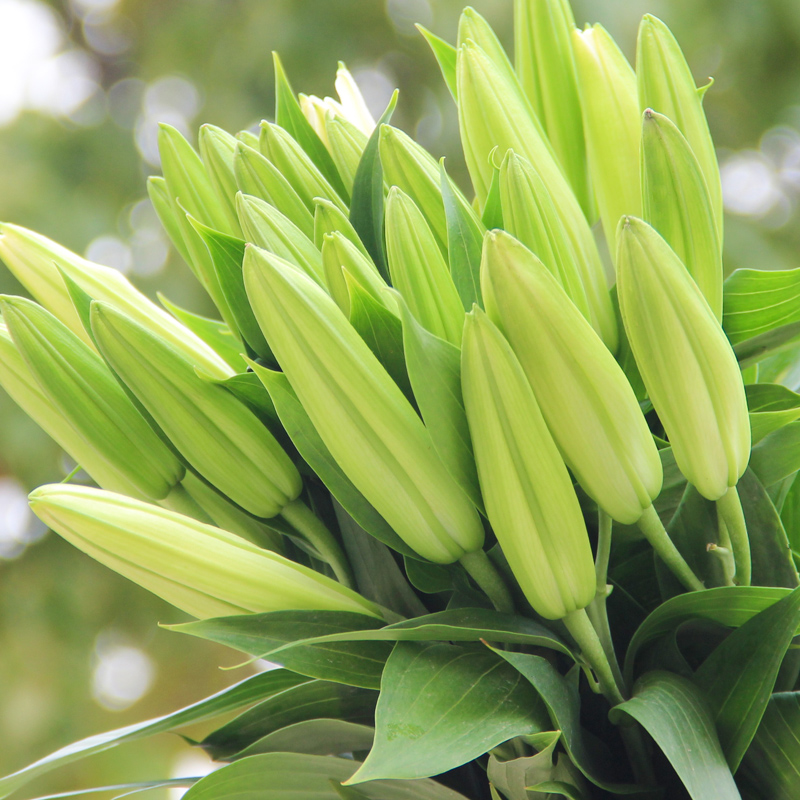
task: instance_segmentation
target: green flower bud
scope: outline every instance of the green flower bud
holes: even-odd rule
[[[582,276],[592,312],[593,326],[602,332],[603,340],[612,352],[617,348],[616,322],[603,268],[593,233],[547,142],[533,118],[529,106],[518,85],[510,83],[480,48],[469,41],[459,48],[457,65],[459,106],[459,121],[466,160],[479,198],[485,202],[494,169],[488,158],[496,146],[502,154],[511,149],[534,165],[547,190],[582,264],[587,263],[587,274]]]
[[[680,46],[667,26],[660,19],[648,14],[643,17],[639,30],[636,57],[639,109],[640,113],[649,108],[666,116],[673,121],[687,140],[698,161],[707,185],[721,240],[723,228],[723,203],[719,167],[714,146],[702,104],[703,95],[710,85],[698,89]]]
[[[559,619],[590,604],[596,589],[592,553],[582,513],[566,467],[549,432],[524,373],[508,343],[484,313],[476,307],[466,318],[462,354],[462,390],[480,482],[488,516],[506,558],[520,586],[536,612],[548,619]]]
[[[325,124],[325,129],[332,159],[347,190],[352,192],[356,172],[368,140],[368,137],[355,126],[342,117],[335,117],[327,116]]]
[[[344,202],[301,147],[286,131],[274,124],[263,122],[261,128],[260,147],[263,154],[284,176],[300,197],[308,210],[313,214],[315,197],[324,197],[335,204],[346,214],[347,208]]]
[[[330,98],[322,99],[313,95],[309,96],[304,94],[298,94],[298,102],[303,114],[328,150],[330,149],[327,133],[325,126],[327,116],[330,114],[336,114],[336,102]]]
[[[448,266],[422,213],[413,201],[398,188],[394,187],[390,190],[386,206],[386,247],[392,283],[406,301],[412,314],[425,328],[440,338],[460,347],[464,321],[464,309],[459,295],[451,277]]]
[[[351,481],[411,548],[424,558],[439,563],[450,563],[482,547],[484,535],[477,511],[451,477],[436,454],[426,428],[406,398],[332,300],[322,289],[282,260],[252,246],[247,249],[244,265],[245,283],[255,314],[279,363],[328,450]]]
[[[85,487],[55,484],[39,487],[29,495],[30,505],[35,514],[57,533],[83,552],[192,616],[202,618],[297,609],[344,611],[380,617],[379,609],[361,596],[320,574],[232,534],[182,515],[113,493]]]
[[[641,215],[641,205],[639,157],[641,131],[641,121],[636,88],[636,77],[629,63],[613,39],[601,25],[597,24],[583,31],[574,30],[572,35],[578,76],[590,175],[607,242],[613,253],[616,231],[620,217],[625,214]]]
[[[585,491],[614,519],[625,524],[635,524],[659,493],[663,482],[661,462],[651,434],[632,389],[617,362],[544,264],[506,232],[490,232],[485,239],[481,279],[491,283],[495,319],[520,361],[548,427],[564,459]]]
[[[295,264],[319,283],[323,283],[323,270],[320,252],[309,238],[283,214],[273,206],[257,198],[239,193],[236,197],[236,205],[245,239]]]
[[[322,258],[326,284],[330,294],[348,319],[350,315],[350,296],[344,274],[345,270],[380,304],[394,311],[395,305],[392,297],[384,292],[387,285],[372,261],[367,257],[347,238],[339,231],[323,235]]]
[[[90,297],[115,307],[155,334],[167,341],[194,364],[216,378],[223,379],[232,376],[233,370],[209,346],[187,328],[156,305],[140,292],[117,270],[89,262],[43,236],[12,224],[0,224],[0,256],[15,276],[36,299],[85,342],[91,341],[75,308],[61,274],[62,272]]]
[[[234,170],[234,154],[238,143],[235,137],[216,126],[206,124],[201,126],[198,139],[200,152],[207,174],[225,213],[228,224],[234,235],[239,236],[240,230],[234,204],[234,198],[237,191],[237,186]]]
[[[325,234],[339,232],[346,238],[367,258],[371,261],[367,250],[358,234],[346,215],[336,206],[328,201],[321,198],[315,198],[314,228],[314,244],[321,250]]]
[[[711,199],[699,164],[686,139],[669,118],[648,109],[644,113],[642,148],[642,182],[644,219],[658,231],[682,261],[702,292],[718,320],[722,320],[723,281],[722,248]]]
[[[213,485],[239,505],[258,517],[271,517],[280,513],[284,506],[299,495],[302,485],[296,468],[269,431],[249,410],[224,387],[200,377],[192,364],[168,343],[151,334],[125,315],[104,304],[92,303],[91,325],[99,350],[110,366],[190,465]]]
[[[238,189],[244,194],[260,198],[274,206],[289,219],[307,236],[313,235],[313,216],[298,194],[276,167],[255,149],[240,143],[236,149],[234,157],[234,169]]]
[[[575,62],[570,34],[576,24],[568,0],[514,0],[515,61],[520,84],[540,121],[573,190],[588,219],[592,218],[594,206],[593,194],[589,183],[585,141]]]
[[[748,413],[743,383],[735,355],[720,325],[697,286],[668,244],[647,223],[635,218],[626,218],[621,225],[618,237],[618,290],[621,313],[632,351],[647,390],[671,443],[677,464],[687,479],[706,499],[717,500],[733,487],[748,466],[751,440]]]

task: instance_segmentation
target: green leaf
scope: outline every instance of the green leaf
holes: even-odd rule
[[[449,265],[452,278],[466,311],[470,311],[475,303],[483,305],[480,283],[480,268],[483,238],[485,228],[471,207],[465,205],[459,192],[455,191],[444,166],[444,159],[440,162],[441,188],[447,224]]]
[[[694,679],[711,711],[727,761],[732,771],[736,771],[758,727],[766,708],[782,662],[800,623],[800,589],[795,589],[792,593],[755,616],[731,634],[704,662],[696,673]]]
[[[781,352],[785,349],[794,347],[800,335],[800,322],[795,322],[772,330],[736,344],[733,349],[741,369],[745,369],[769,357]]]
[[[225,323],[190,312],[176,305],[159,293],[158,298],[162,305],[176,318],[207,344],[231,366],[238,371],[243,365],[241,344]]]
[[[303,753],[315,755],[337,755],[370,750],[374,739],[374,728],[356,723],[335,719],[321,718],[302,721],[282,728],[259,739],[231,758],[238,759],[264,753],[277,752]]]
[[[396,90],[377,124],[365,148],[355,175],[350,210],[350,222],[369,253],[383,278],[388,281],[389,275],[384,242],[384,194],[383,173],[379,153],[380,131],[381,125],[389,122],[397,102],[398,94]]]
[[[275,119],[276,123],[290,133],[312,160],[331,185],[344,199],[348,199],[348,193],[331,156],[327,149],[303,113],[289,82],[277,53],[273,51],[273,59],[275,74],[275,85],[276,107]]]
[[[444,565],[420,560],[418,556],[410,557],[404,556],[405,571],[411,584],[418,590],[427,594],[433,594],[452,591],[459,572],[463,573],[463,568],[458,564],[452,564]]]
[[[778,384],[761,383],[745,386],[750,420],[753,446],[769,434],[800,418],[800,396],[786,387]]]
[[[482,213],[481,222],[486,229],[504,229],[500,187],[500,171],[493,162],[493,152],[490,156],[490,161],[492,161],[492,178],[488,193]]]
[[[183,726],[216,717],[263,699],[300,683],[307,679],[284,670],[277,670],[252,676],[207,698],[167,715],[131,725],[80,740],[58,750],[18,771],[0,779],[0,797],[4,797],[19,789],[31,780],[56,768],[79,760],[121,744],[179,728]]]
[[[363,529],[393,549],[405,555],[415,555],[356,488],[334,460],[312,423],[284,374],[253,364],[253,369],[269,392],[280,419],[292,441],[301,455],[334,496]]]
[[[450,474],[476,506],[483,511],[483,503],[461,389],[461,352],[457,347],[427,331],[413,316],[400,295],[396,294],[402,318],[402,331],[405,360],[414,395],[436,451]]]
[[[671,763],[693,800],[742,800],[722,750],[712,718],[698,688],[684,678],[664,671],[654,671],[646,674],[637,682],[631,699],[613,708],[610,713],[613,722],[623,722],[626,714],[639,722],[652,737]]]
[[[756,475],[764,486],[768,487],[796,472],[800,469],[800,420],[789,424],[765,437],[753,449],[750,461],[750,468]]]
[[[490,651],[446,644],[398,643],[386,664],[379,701],[376,709],[375,742],[369,756],[349,783],[361,783],[379,778],[409,779],[439,774],[468,762],[495,746],[516,736],[548,730],[549,720],[534,690],[516,671]]]
[[[383,642],[315,643],[322,637],[345,632],[365,630],[379,622],[364,615],[334,612],[294,610],[202,620],[170,626],[168,629],[218,643],[257,657],[267,657],[302,675],[369,689],[379,689],[382,670],[392,648]]]
[[[456,48],[421,25],[417,24],[417,30],[423,35],[430,47],[437,61],[446,84],[454,100],[457,100],[456,59]]]
[[[359,763],[347,759],[287,753],[271,753],[240,760],[212,773],[194,785],[184,797],[188,800],[228,800],[235,796],[237,800],[264,800],[266,791],[272,798],[312,798],[316,800],[342,800],[330,781],[344,782],[357,770]],[[420,780],[404,782],[373,782],[358,788],[370,800],[466,800],[462,795],[432,780]]]
[[[308,681],[271,696],[208,735],[198,744],[216,760],[227,758],[258,741],[265,736],[292,724],[322,717],[360,723],[371,723],[377,692],[324,681]]]
[[[277,412],[268,392],[254,372],[239,373],[217,383],[224,386],[270,427],[274,426],[281,427]]]

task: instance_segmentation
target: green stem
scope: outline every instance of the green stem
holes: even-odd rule
[[[465,569],[491,601],[497,611],[510,614],[514,612],[514,602],[504,580],[485,552],[481,549],[466,554],[460,558],[460,562]]]
[[[281,512],[281,516],[294,528],[314,547],[322,558],[329,564],[340,583],[352,589],[356,587],[349,563],[344,553],[336,540],[328,529],[302,500],[296,499],[285,506]]]
[[[657,554],[688,590],[701,590],[705,588],[690,568],[672,541],[664,527],[654,507],[650,505],[644,512],[637,524]]]
[[[751,561],[750,546],[745,519],[737,489],[735,486],[728,489],[725,495],[716,501],[718,514],[720,515],[729,535],[736,569],[733,577],[734,583],[744,586],[749,586],[751,581]]]

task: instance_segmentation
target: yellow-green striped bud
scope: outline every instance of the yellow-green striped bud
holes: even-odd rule
[[[309,279],[278,258],[252,246],[247,249],[244,265],[245,284],[253,309],[272,350],[325,445],[350,480],[411,548],[428,560],[448,564],[482,547],[484,535],[477,511],[451,477],[436,454],[426,428],[406,398],[330,297]]]
[[[347,190],[352,192],[356,172],[368,140],[367,136],[360,131],[357,127],[341,117],[333,117],[329,116],[326,120],[326,133],[332,159]]]
[[[624,218],[618,236],[618,290],[621,314],[634,356],[651,400],[669,438],[679,469],[704,497],[715,501],[736,484],[747,467],[751,441],[749,418],[741,374],[733,351],[720,325],[702,294],[675,253],[653,228],[637,218]]]
[[[300,476],[289,458],[265,426],[227,389],[200,376],[192,365],[168,343],[154,336],[125,315],[104,304],[92,303],[91,325],[99,350],[110,366],[190,465],[213,485],[239,505],[258,517],[271,517],[280,513],[284,506],[299,495],[302,487]]]
[[[298,101],[304,116],[329,151],[330,149],[326,128],[326,119],[328,115],[335,115],[339,112],[337,108],[338,104],[332,98],[326,97],[324,100],[314,95],[298,94]]]
[[[722,320],[723,282],[723,270],[721,241],[709,192],[699,164],[688,142],[670,119],[649,109],[644,112],[642,147],[642,182],[644,219],[658,231],[682,261],[702,292],[718,320]]]
[[[590,175],[607,242],[613,254],[617,226],[622,215],[641,215],[641,199],[639,159],[641,122],[634,71],[614,40],[600,24],[595,25],[583,31],[574,30],[572,35],[578,76]]]
[[[372,261],[359,250],[351,241],[338,231],[323,235],[322,259],[325,276],[325,282],[329,292],[343,313],[349,318],[350,314],[350,295],[344,274],[345,270],[379,303],[394,311],[395,305],[393,298],[384,291],[387,285]]]
[[[508,82],[516,84],[518,79],[510,60],[498,37],[486,19],[471,7],[466,7],[460,15],[457,36],[457,48],[469,41],[480,47],[492,62],[494,66],[502,72]]]
[[[542,413],[566,463],[586,492],[614,519],[625,524],[634,524],[659,494],[662,483],[662,468],[658,452],[634,393],[619,365],[543,263],[506,232],[490,232],[485,239],[482,266],[482,281],[491,283],[495,320],[504,333],[525,372]]]
[[[476,307],[466,318],[462,354],[462,390],[481,488],[488,516],[506,558],[520,586],[536,612],[547,619],[559,619],[588,605],[594,597],[596,587],[592,553],[581,509],[566,467],[548,430],[526,377],[510,346],[484,313]]]
[[[362,241],[349,219],[337,206],[322,198],[315,198],[314,228],[314,244],[322,250],[324,234],[339,232],[353,244],[363,255],[371,260],[368,252]]]
[[[702,103],[703,96],[710,84],[698,89],[680,46],[667,26],[660,19],[648,14],[643,17],[639,30],[636,57],[639,109],[640,113],[649,108],[666,116],[673,121],[687,140],[697,158],[708,188],[720,237],[723,230],[723,207],[719,165]]]
[[[514,0],[515,60],[516,70],[521,86],[541,123],[574,192],[587,218],[592,219],[594,205],[592,191],[589,184],[582,116],[571,36],[575,23],[568,0]]]
[[[44,306],[85,342],[91,341],[75,308],[61,273],[65,275],[90,297],[107,303],[117,308],[157,335],[167,340],[197,366],[215,377],[223,379],[232,375],[233,371],[219,355],[187,328],[156,305],[137,289],[117,270],[92,263],[41,235],[16,225],[0,224],[0,256],[15,276],[39,303]]]
[[[327,577],[225,531],[158,507],[106,491],[62,484],[41,486],[29,495],[30,506],[37,516],[63,538],[88,555],[194,617],[203,618],[299,609],[344,611],[380,617],[379,609],[372,603]]]
[[[406,301],[411,312],[421,325],[440,338],[460,347],[464,321],[464,308],[445,261],[435,239],[422,213],[413,201],[396,186],[390,190],[386,206],[385,224],[387,255],[392,283]]]
[[[283,214],[273,206],[255,197],[238,193],[236,197],[236,205],[245,239],[295,264],[319,283],[323,283],[323,272],[320,252],[309,238]]]
[[[218,127],[205,123],[200,129],[198,140],[201,157],[212,186],[225,213],[232,234],[239,236],[240,232],[234,202],[237,186],[234,171],[234,153],[238,143],[235,137]]]
[[[362,94],[356,82],[344,63],[339,61],[334,85],[340,99],[341,115],[367,137],[371,135],[376,125],[375,121],[369,110]]]

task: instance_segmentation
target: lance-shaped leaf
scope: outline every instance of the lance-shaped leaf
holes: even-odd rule
[[[245,256],[245,282],[256,316],[271,347],[319,435],[345,474],[410,547],[427,559],[445,564],[481,547],[484,533],[476,512],[435,455],[427,431],[406,398],[332,300],[322,289],[277,257],[250,246]]]
[[[542,413],[564,459],[586,492],[614,519],[625,524],[635,523],[658,495],[662,484],[662,467],[655,444],[630,384],[610,352],[546,267],[533,254],[505,232],[490,232],[485,239],[482,278],[491,285],[492,311],[522,365]]]
[[[322,260],[325,282],[329,292],[346,316],[350,317],[350,295],[345,276],[345,271],[354,277],[363,289],[368,292],[377,303],[386,306],[392,304],[384,293],[387,285],[370,258],[339,231],[324,235],[322,245]]]
[[[771,433],[791,423],[800,418],[800,395],[781,385],[775,384],[752,384],[745,387],[750,419],[753,446]]]
[[[417,23],[416,27],[425,39],[430,47],[439,66],[444,80],[454,100],[457,100],[456,61],[456,49],[455,47]]]
[[[318,283],[324,282],[321,254],[312,241],[306,235],[275,207],[257,198],[239,193],[236,198],[237,209],[246,240],[296,265]]]
[[[571,35],[575,22],[568,0],[514,0],[515,61],[517,76],[524,91],[542,125],[564,171],[587,217],[591,218],[594,201],[589,183],[582,115]]]
[[[200,129],[198,140],[201,157],[212,186],[225,213],[232,234],[239,235],[239,225],[234,203],[237,186],[234,170],[234,156],[238,141],[229,133],[213,125],[205,124]]]
[[[290,220],[307,236],[313,236],[313,218],[312,213],[289,182],[273,164],[255,149],[240,143],[236,149],[234,157],[234,169],[238,189],[244,194],[257,197],[271,204]]]
[[[467,315],[462,354],[462,391],[480,482],[488,516],[510,566],[527,599],[538,613],[548,619],[559,619],[591,603],[595,589],[593,560],[583,516],[566,467],[549,431],[524,372],[507,341],[480,308]]]
[[[5,323],[19,353],[60,417],[75,429],[90,447],[81,450],[94,450],[86,469],[95,464],[101,467],[100,478],[111,464],[113,471],[124,478],[126,487],[134,487],[136,496],[163,499],[184,475],[184,467],[160,440],[130,401],[100,357],[47,311],[27,299],[3,297],[0,305]]]
[[[749,419],[742,377],[730,344],[705,299],[677,256],[652,227],[635,218],[626,218],[620,226],[617,265],[620,308],[630,344],[649,395],[671,442],[677,463],[685,476],[706,499],[717,500],[738,482],[748,463],[751,443]]]
[[[273,517],[300,494],[302,486],[299,474],[289,458],[272,435],[253,413],[222,386],[211,383],[199,376],[191,363],[167,343],[146,331],[128,317],[103,304],[93,303],[91,313],[92,329],[100,351],[120,379],[190,465],[226,495],[247,510],[259,517]]]
[[[329,115],[325,121],[325,128],[332,157],[335,163],[347,190],[352,194],[358,167],[368,141],[368,137],[354,125],[341,117]]]
[[[318,249],[322,249],[325,235],[337,232],[350,241],[365,257],[369,259],[369,253],[346,215],[334,204],[322,198],[315,198],[314,227],[314,243]]]
[[[721,241],[708,189],[699,164],[686,139],[670,119],[649,109],[644,112],[641,156],[643,207],[644,219],[658,231],[679,257],[697,284],[718,320],[722,320],[722,290],[723,274]]]
[[[660,19],[645,13],[639,28],[636,57],[636,67],[640,113],[648,108],[665,115],[676,124],[681,133],[685,136],[698,160],[708,188],[720,237],[723,229],[723,207],[720,174],[714,146],[702,104],[702,98],[708,86],[698,89],[680,46],[667,26]]]
[[[439,337],[455,345],[460,345],[464,321],[464,308],[449,272],[447,264],[423,215],[412,199],[395,186],[390,190],[386,208],[386,241],[389,266],[392,282],[403,297],[417,320],[427,329]]]
[[[641,198],[639,156],[641,132],[635,74],[622,52],[607,31],[601,25],[597,24],[583,31],[574,30],[572,34],[579,84],[590,176],[608,245],[613,254],[617,226],[622,215],[641,215]]]
[[[105,302],[119,309],[142,325],[168,341],[196,365],[219,378],[229,377],[234,372],[223,359],[194,334],[141,293],[117,270],[89,262],[45,237],[18,226],[3,223],[0,227],[0,256],[17,278],[39,302],[85,342],[91,341],[62,276],[66,276],[91,298]]]
[[[77,548],[180,609],[198,618],[294,609],[347,611],[380,617],[376,606],[335,581],[272,552],[260,548],[230,533],[170,511],[120,495],[86,487],[55,484],[37,488],[29,497],[31,507],[40,519]]]

